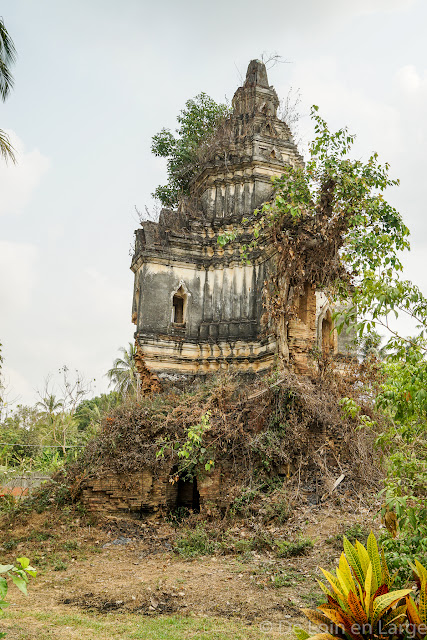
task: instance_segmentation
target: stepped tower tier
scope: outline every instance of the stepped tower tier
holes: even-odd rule
[[[230,367],[243,372],[256,372],[268,369],[274,362],[277,349],[274,337],[268,333],[263,323],[263,289],[268,267],[268,250],[261,248],[251,256],[250,264],[242,262],[240,242],[248,241],[251,236],[239,236],[239,240],[223,247],[218,244],[218,235],[231,228],[239,228],[243,217],[248,217],[273,195],[272,177],[282,174],[285,166],[303,164],[288,126],[276,116],[279,102],[275,89],[269,86],[265,64],[254,59],[249,65],[244,85],[237,89],[232,102],[232,112],[217,133],[217,139],[204,150],[204,163],[191,184],[190,197],[182,200],[177,211],[162,210],[158,223],[145,220],[136,232],[135,250],[131,267],[135,275],[132,320],[136,325],[135,336],[140,356],[148,370],[162,377],[174,379],[213,372]],[[304,298],[301,319],[289,325],[289,346],[291,357],[293,348],[296,357],[316,345],[316,295],[308,289]]]
[[[265,65],[257,60],[252,60],[249,65],[245,82],[242,87],[238,88],[232,100],[232,114],[225,124],[223,135],[226,147],[219,151],[215,150],[194,182],[192,186],[200,201],[201,207],[207,219],[221,218],[232,222],[250,214],[272,196],[273,192],[271,177],[282,173],[286,164],[302,164],[302,159],[293,140],[289,127],[277,117],[279,100],[273,87],[269,86]]]

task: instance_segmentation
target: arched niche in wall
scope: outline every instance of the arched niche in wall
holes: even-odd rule
[[[173,325],[180,327],[185,327],[187,321],[188,307],[188,301],[189,295],[184,283],[180,283],[180,284],[177,290],[172,293],[172,298],[171,321]]]
[[[333,356],[337,351],[337,334],[332,317],[332,314],[328,304],[327,306],[320,315],[318,319],[317,326],[318,347],[324,356]]]
[[[331,314],[329,309],[326,314],[322,321],[322,351],[323,355],[329,355],[333,354],[334,350],[333,329],[333,323]]]

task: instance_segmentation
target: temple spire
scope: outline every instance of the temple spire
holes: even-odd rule
[[[239,87],[233,97],[232,104],[235,115],[248,114],[254,115],[257,112],[261,111],[266,115],[275,116],[279,102],[277,95],[273,87],[269,85],[265,64],[259,60],[255,59],[249,62],[245,81],[243,86]]]
[[[256,59],[251,61],[248,66],[244,87],[257,86],[265,88],[269,88],[267,73],[265,65],[262,61]]]

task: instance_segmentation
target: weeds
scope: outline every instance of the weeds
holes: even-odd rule
[[[79,546],[79,545],[77,541],[71,540],[72,541],[67,541],[62,544],[62,548],[67,551],[77,550]]]
[[[264,562],[261,561],[251,572],[256,585],[261,588],[273,588],[278,589],[284,587],[291,587],[303,581],[303,577],[298,572],[291,570],[285,570],[278,567],[274,561]]]
[[[67,570],[68,566],[62,559],[53,559],[52,557],[53,565],[53,570],[56,571],[62,571]]]
[[[307,592],[309,593],[302,594],[300,595],[301,599],[313,607],[316,607],[320,605],[325,603],[325,598],[324,594],[320,594],[316,592],[312,591]]]
[[[291,577],[287,574],[278,574],[273,576],[271,581],[274,588],[288,587],[293,586],[294,582]]]
[[[47,541],[47,540],[58,537],[56,535],[46,531],[35,531],[31,533],[26,537],[27,542],[28,541],[32,541],[33,540],[39,542]]]
[[[355,523],[347,527],[341,527],[340,531],[335,535],[325,540],[330,545],[337,549],[341,549],[342,545],[343,536],[345,536],[353,545],[356,540],[365,540],[369,534],[369,530],[365,528],[361,523]]]
[[[10,551],[16,548],[19,543],[19,539],[15,539],[11,538],[13,539],[7,540],[2,544],[3,548],[7,551]]]
[[[252,550],[257,551],[268,551],[273,550],[275,545],[275,541],[271,534],[264,531],[260,531],[255,534],[250,540],[250,546]]]
[[[180,506],[173,510],[168,511],[164,520],[174,527],[179,527],[186,518],[190,515],[190,510],[186,507]]]
[[[241,562],[250,562],[253,558],[253,554],[260,553],[272,554],[278,558],[287,558],[307,555],[313,546],[313,541],[307,538],[298,538],[294,540],[285,540],[281,538],[276,538],[269,532],[260,527],[251,534],[244,532],[244,537],[236,535],[236,529],[230,529],[223,531],[198,524],[194,530],[187,529],[179,536],[174,545],[174,551],[183,557],[192,557],[216,554],[221,555],[238,555]]]
[[[356,523],[345,529],[344,530],[343,534],[353,545],[357,539],[359,540],[366,539],[368,536],[370,531],[363,526],[359,523]],[[342,545],[342,534],[340,537],[340,542]]]
[[[312,548],[314,543],[311,539],[305,538],[301,538],[295,541],[280,540],[276,541],[277,553],[278,557],[283,558],[295,557],[300,556],[307,555]]]
[[[215,551],[215,543],[209,537],[206,531],[199,525],[194,531],[187,531],[180,536],[175,543],[174,550],[181,556],[185,558],[191,558],[200,555],[212,555]]]

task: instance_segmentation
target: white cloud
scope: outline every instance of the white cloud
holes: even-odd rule
[[[421,72],[414,65],[410,64],[402,67],[395,73],[395,88],[397,92],[396,101],[399,102],[401,107],[411,110],[422,108],[422,113],[419,114],[422,116],[422,123],[426,122],[424,116],[427,99],[427,71]]]
[[[37,149],[27,151],[23,142],[13,131],[7,131],[16,152],[17,165],[0,163],[0,191],[1,195],[0,204],[0,215],[19,213],[29,201],[33,193],[48,170],[50,165],[50,160]]]
[[[11,316],[19,310],[21,311],[29,306],[32,296],[34,285],[37,278],[37,272],[38,250],[36,246],[30,243],[21,243],[0,241],[0,303],[3,310],[3,321],[6,316]],[[5,310],[10,310],[6,315]]]
[[[417,70],[414,65],[407,65],[398,70],[396,74],[396,81],[399,88],[403,91],[407,93],[412,93],[416,92],[421,88],[422,84],[422,80]]]

